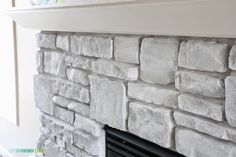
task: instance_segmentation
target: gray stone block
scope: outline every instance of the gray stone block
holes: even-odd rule
[[[37,39],[37,45],[38,47],[45,48],[56,49],[56,34],[48,33],[40,33],[36,35]]]
[[[172,118],[172,111],[168,109],[153,107],[155,106],[147,106],[149,105],[134,102],[129,104],[129,110],[128,127],[128,131],[141,137],[145,139],[155,143],[163,147],[169,148],[172,147],[173,143],[172,130],[173,132],[174,124]]]
[[[140,37],[136,36],[116,36],[114,39],[114,56],[116,61],[121,62],[137,64],[139,64],[139,51],[140,41]]]
[[[213,41],[194,40],[190,40],[187,42],[182,42],[181,44],[178,61],[178,66],[183,67],[190,69],[206,71],[215,72],[226,72],[227,70],[228,45],[226,44],[213,42]]]
[[[92,35],[94,36],[86,35],[72,35],[71,38],[71,52],[77,54],[93,57],[108,58],[112,58],[113,56],[113,41],[111,37],[109,36],[102,36],[96,35],[98,36]]]
[[[196,96],[185,94],[183,94],[179,96],[178,101],[178,105],[179,109],[192,113],[199,115],[219,121],[223,121],[224,119],[224,100],[212,99],[202,98],[198,96]]]
[[[190,130],[185,129],[181,129],[176,131],[176,135],[175,139],[176,143],[176,149],[179,153],[183,154],[188,157],[232,157],[236,156],[236,145],[223,141],[215,139],[209,136],[204,135]]]
[[[209,97],[219,98],[223,98],[225,97],[224,80],[223,78],[207,75],[201,73],[195,72],[182,71],[178,71],[177,73],[176,71],[176,80],[175,82],[176,88],[182,91],[191,93],[193,94],[197,94]]]
[[[236,70],[236,45],[233,45],[233,46],[230,52],[229,61],[229,68],[233,70]]]
[[[140,60],[141,61],[140,74],[141,79],[146,82],[151,83],[168,84],[174,82],[175,74],[176,69],[177,71],[177,58],[179,46],[179,41],[173,38],[144,38],[142,42]]]
[[[71,111],[61,107],[57,106],[55,106],[55,117],[57,117],[57,118],[66,122],[70,124],[73,124],[74,122],[74,117],[75,119],[74,114],[75,116],[74,112]]]
[[[99,122],[110,125],[112,127],[122,130],[126,130],[127,105],[126,90],[124,84],[124,83],[116,81],[110,81],[109,79],[105,78],[100,78],[96,76],[89,76],[90,82],[91,101],[90,106],[90,117],[94,119]]]
[[[68,33],[59,33],[56,38],[56,47],[60,49],[68,52],[70,49],[70,34]]]
[[[226,103],[225,108],[226,116],[228,123],[232,126],[236,127],[236,77],[230,76],[228,77],[227,77],[225,81],[226,95]]]
[[[177,108],[178,98],[179,92],[171,88],[155,85],[150,85],[142,83],[130,83],[132,82],[128,83],[128,97],[142,101],[149,103],[153,103],[158,105],[162,105],[173,108]]]
[[[79,83],[85,86],[88,86],[89,84],[89,80],[88,78],[89,72],[82,70],[72,68],[68,68],[67,71],[67,76],[68,80],[73,81],[71,82]]]

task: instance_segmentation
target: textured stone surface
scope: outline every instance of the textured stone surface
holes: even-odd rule
[[[224,102],[223,100],[219,100],[202,98],[196,96],[184,94],[182,95],[180,95],[178,99],[178,105],[179,109],[192,113],[196,114],[219,121],[223,121],[224,119]]]
[[[35,76],[34,77],[34,96],[36,107],[40,109],[40,110],[49,114],[53,114],[53,105],[51,101],[52,92],[51,94],[52,89],[51,87],[54,80],[52,78],[44,76],[45,75],[37,75]]]
[[[177,71],[177,58],[179,45],[179,41],[175,39],[171,38],[145,38],[142,43],[141,50],[140,60],[141,62],[140,76],[142,80],[146,82],[153,83],[168,84],[174,82],[175,74],[176,69]]]
[[[56,157],[54,156],[59,157],[65,157],[66,153],[66,151],[61,149],[60,148],[59,146],[52,143],[48,143],[50,144],[47,144],[45,149],[46,153],[45,151],[45,157]]]
[[[78,129],[83,130],[93,135],[94,136],[99,137],[101,134],[102,129],[102,125],[99,124],[93,120],[90,119],[82,116],[78,114],[76,114],[75,119],[74,126]]]
[[[140,37],[130,36],[116,36],[114,39],[114,56],[116,61],[121,62],[137,64],[139,64],[139,53]]]
[[[229,68],[233,70],[236,70],[236,45],[234,45],[231,50],[230,52],[229,61]]]
[[[37,39],[37,43],[38,47],[46,48],[55,49],[56,47],[56,35],[54,34],[44,33],[40,33],[36,35]]]
[[[142,101],[150,103],[155,103],[153,104],[168,106],[168,107],[177,108],[178,98],[179,92],[173,89],[169,88],[165,88],[161,86],[155,85],[150,85],[142,83],[128,83],[128,97]]]
[[[66,75],[66,67],[64,61],[65,54],[60,52],[54,51],[44,51],[44,59],[43,64],[44,62],[43,68],[44,66],[44,72],[59,76],[60,77],[65,77]]]
[[[217,43],[212,41],[194,40],[190,40],[187,42],[182,42],[181,45],[179,55],[179,59],[178,63],[180,67],[185,67],[185,68],[198,70],[216,72],[226,72],[227,70],[227,59],[228,55],[227,50],[228,50],[228,46],[227,44]]]
[[[58,80],[57,82],[53,83],[53,90],[54,94],[58,94],[67,98],[70,98],[81,102],[88,103],[89,103],[89,93],[88,89],[77,84],[62,80]]]
[[[187,92],[194,94],[197,94],[210,97],[220,98],[224,98],[225,96],[224,84],[224,80],[223,79],[207,75],[195,72],[179,71],[177,72],[176,73],[176,80],[175,82],[176,88],[182,91]]]
[[[181,129],[176,131],[176,139],[175,137],[176,144],[176,148],[179,153],[183,154],[188,157],[232,157],[236,156],[236,145],[219,140],[213,138],[193,131],[185,129]]]
[[[54,95],[52,98],[53,103],[55,103],[55,104],[65,108],[67,108],[80,114],[80,115],[87,116],[88,118],[90,110],[90,109],[88,104],[85,104],[77,102],[74,101],[61,96]]]
[[[37,51],[36,56],[36,67],[38,72],[41,73],[43,72],[43,58],[44,54],[43,56],[43,51]]]
[[[92,71],[95,72],[109,76],[118,78],[128,80],[137,80],[138,76],[138,70],[137,66],[136,66],[129,64],[115,62],[107,60],[100,59],[95,62],[92,63]]]
[[[229,76],[231,77],[227,77],[225,81],[226,93],[226,103],[225,107],[226,117],[229,124],[235,127],[236,127],[236,77],[235,77]]]
[[[74,145],[80,148],[81,149],[85,150],[87,152],[92,155],[99,155],[99,154],[101,147],[99,143],[98,139],[88,134],[77,131],[74,134]]]
[[[75,55],[67,55],[65,58],[65,63],[68,67],[69,66],[77,68],[80,68],[88,70],[91,70],[92,66],[92,62],[93,62],[96,60],[91,58]]]
[[[67,144],[66,147],[68,151],[75,155],[75,157],[95,157],[91,155],[79,148],[71,144]]]
[[[65,51],[69,51],[70,45],[70,37],[68,33],[60,33],[62,34],[58,34],[56,40],[56,47],[60,49]]]
[[[137,135],[143,138],[153,142],[159,145],[164,147],[169,148],[172,146],[172,130],[174,126],[174,125],[171,114],[171,110],[162,108],[157,108],[143,104],[139,103],[130,103],[129,106],[128,130],[128,131]]]
[[[88,78],[89,72],[77,69],[69,68],[67,70],[67,78],[71,81],[76,82],[74,83],[79,83],[83,85],[88,86],[89,84],[89,80]]]
[[[100,78],[96,76],[89,76],[90,82],[91,101],[90,108],[90,116],[96,120],[105,124],[107,124],[112,127],[119,128],[117,129],[125,130],[126,126],[127,108],[127,103],[126,92],[124,84],[122,82],[112,81],[106,78]]]
[[[71,124],[75,123],[74,122],[74,112],[71,111],[58,106],[55,106],[55,117],[59,118],[59,119]]]
[[[107,58],[112,58],[113,56],[112,52],[113,50],[113,41],[110,36],[98,36],[80,35],[72,35],[71,38],[71,49],[72,53],[79,54],[86,56],[96,57]]]
[[[174,116],[175,122],[179,125],[183,126],[196,130],[221,139],[228,140],[234,142],[236,142],[236,130],[224,124],[216,123],[218,122],[208,120],[190,115],[185,113],[179,112],[174,112]]]

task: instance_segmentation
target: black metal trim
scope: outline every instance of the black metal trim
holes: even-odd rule
[[[178,153],[168,149],[164,148],[146,140],[142,139],[139,137],[130,133],[118,130],[105,125],[104,127],[106,139],[106,157],[108,157],[108,150],[123,154],[123,155],[120,156],[129,157],[133,157],[131,156],[140,157],[184,157],[184,156]]]

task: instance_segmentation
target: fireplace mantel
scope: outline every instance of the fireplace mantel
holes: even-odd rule
[[[236,4],[236,0],[170,0],[164,2],[160,0],[150,1],[141,1],[131,0],[119,2],[102,3],[90,3],[74,5],[62,5],[44,6],[24,8],[15,8],[9,9],[6,13],[21,26],[28,28],[49,31],[87,32],[108,33],[140,34],[163,35],[190,36],[213,37],[228,37],[226,38],[236,37],[236,22],[235,18],[236,12],[235,8]]]

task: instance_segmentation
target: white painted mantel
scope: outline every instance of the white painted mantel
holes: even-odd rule
[[[108,2],[103,0],[101,1],[91,1],[91,0],[85,3],[83,2],[77,4],[69,5],[62,5],[42,6],[26,8],[15,8],[9,9],[6,13],[20,25],[29,28],[48,31],[88,32],[107,33],[143,34],[156,35],[197,36],[208,37],[219,37],[236,38],[236,0],[154,0],[113,0]]]

